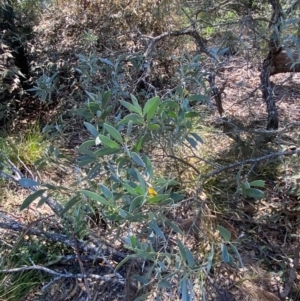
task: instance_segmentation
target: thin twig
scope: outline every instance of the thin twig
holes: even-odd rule
[[[261,157],[248,159],[243,161],[238,162],[225,166],[210,173],[204,176],[203,177],[203,178],[207,178],[212,177],[227,170],[235,168],[242,165],[248,164],[252,164],[257,163],[263,161],[274,159],[278,157],[285,156],[290,156],[296,154],[300,154],[300,149],[295,149],[297,150],[290,150],[279,152],[269,154]]]

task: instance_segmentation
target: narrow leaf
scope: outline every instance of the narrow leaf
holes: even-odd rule
[[[143,112],[144,117],[147,113],[147,120],[149,121],[154,115],[158,107],[160,101],[159,97],[156,96],[148,100],[145,105],[143,111]]]
[[[132,114],[127,115],[119,122],[120,126],[122,124],[127,124],[130,120],[132,123],[133,124],[143,124],[144,122],[143,118],[140,115],[132,113]]]
[[[113,194],[105,185],[101,184],[100,183],[100,187],[105,197],[111,200],[114,200],[114,196]]]
[[[168,220],[166,220],[166,225],[173,229],[175,232],[180,234],[183,235],[183,233],[181,229],[174,223]]]
[[[122,101],[119,102],[131,112],[133,112],[139,114],[141,113],[140,110],[133,105],[128,102],[120,100]]]
[[[221,247],[222,257],[223,261],[227,263],[230,261],[229,254],[226,246],[222,243],[221,242]]]
[[[183,278],[181,281],[181,290],[182,298],[181,296],[182,301],[190,301],[187,287],[187,282],[186,278]]]
[[[122,144],[123,142],[123,140],[120,134],[115,128],[108,124],[104,123],[103,125],[104,127],[111,136],[112,137],[117,141]]]
[[[165,241],[166,241],[166,240],[165,236],[161,230],[158,226],[155,220],[153,220],[149,223],[149,227],[153,229],[155,233],[159,236]]]
[[[223,227],[219,225],[218,224],[217,228],[219,231],[221,236],[224,240],[226,242],[230,241],[231,235],[229,231]]]
[[[144,196],[137,196],[131,203],[129,208],[129,212],[133,212],[134,210],[142,205],[144,200]]]
[[[111,206],[111,203],[106,200],[106,199],[95,193],[87,190],[80,190],[81,193],[90,198],[106,206]]]
[[[249,183],[251,185],[249,186],[261,187],[265,187],[265,181],[261,180],[256,180],[254,181],[253,181]]]
[[[41,189],[43,190],[39,190],[31,194],[25,199],[20,207],[20,211],[24,210],[25,209],[34,201],[38,198],[42,196],[44,192],[48,190],[46,189]]]
[[[143,167],[145,167],[145,164],[141,158],[137,153],[133,152],[130,153],[132,159],[133,159],[134,162]]]
[[[238,258],[238,259],[240,263],[241,268],[244,268],[243,262],[241,257],[237,249],[234,245],[230,243],[230,245],[232,249],[235,253]]]
[[[190,135],[192,135],[194,139],[198,141],[199,143],[203,144],[204,142],[202,138],[196,133],[190,133]]]
[[[77,195],[73,197],[67,202],[67,203],[64,208],[60,213],[61,217],[62,216],[78,202],[80,201],[80,197]]]
[[[139,114],[142,115],[142,109],[138,102],[138,101],[134,95],[130,94],[133,105],[135,106],[138,111]]]
[[[96,128],[91,124],[87,122],[84,122],[84,124],[87,129],[91,134],[92,136],[96,138],[99,134]]]
[[[197,148],[197,141],[192,138],[188,136],[186,136],[186,139],[193,148]]]
[[[254,198],[258,200],[264,198],[264,194],[261,190],[253,188],[251,188],[243,190],[243,193],[248,196]]]
[[[133,275],[132,278],[133,278],[142,284],[145,285],[149,283],[149,280],[144,277],[137,275]]]
[[[35,186],[39,186],[40,184],[40,183],[34,180],[26,178],[22,178],[18,181],[21,186],[26,188],[30,188]]]
[[[119,147],[118,143],[117,143],[114,141],[110,139],[105,136],[100,134],[99,136],[98,136],[102,144],[103,144],[108,147],[115,149],[118,149]]]
[[[193,255],[189,249],[190,248],[185,247],[186,256],[188,264],[188,265],[191,269],[193,267],[195,263]]]
[[[103,96],[101,101],[102,103],[102,108],[105,108],[106,107],[111,95],[111,91],[109,90],[105,92]]]
[[[149,158],[149,157],[144,154],[143,153],[142,157],[144,164],[145,162],[147,172],[150,180],[153,178],[153,167],[151,162]]]
[[[179,249],[181,256],[182,257],[185,262],[186,260],[186,254],[185,249],[182,243],[179,239],[176,239],[178,247],[179,247]]]
[[[119,149],[114,148],[106,147],[104,148],[103,148],[94,152],[94,155],[98,157],[102,157],[102,156],[114,154],[119,152],[121,150]]]

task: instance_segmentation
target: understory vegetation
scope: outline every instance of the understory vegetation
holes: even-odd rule
[[[300,58],[299,47],[300,1],[256,0],[205,1],[163,0],[126,1],[114,0],[2,0],[0,4],[0,187],[0,300],[116,300],[120,301],[159,300],[300,300],[299,274],[299,177]]]

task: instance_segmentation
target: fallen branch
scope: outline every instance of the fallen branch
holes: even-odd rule
[[[64,273],[60,273],[45,267],[37,265],[32,265],[34,266],[27,266],[18,268],[6,269],[0,270],[0,273],[14,273],[28,271],[33,270],[37,270],[45,272],[54,276],[56,276],[60,278],[82,278],[84,279],[89,278],[98,280],[111,281],[117,282],[121,284],[124,284],[124,280],[122,280],[118,279],[114,280],[116,278],[114,274],[104,275],[86,274],[78,273],[80,274],[75,274],[66,272]]]
[[[29,235],[33,235],[37,236],[42,237],[53,242],[58,242],[75,249],[76,245],[74,240],[65,235],[56,233],[49,233],[38,229],[33,227],[28,228],[28,226],[10,219],[10,222],[6,223],[7,222],[0,222],[0,228],[11,230],[16,232],[20,232],[27,231],[26,234]],[[114,261],[119,262],[123,260],[127,255],[117,251],[113,250],[107,246],[103,247],[103,243],[99,244],[92,243],[91,241],[87,241],[77,240],[77,248],[81,251],[94,256],[94,259],[98,258],[110,266],[111,266],[105,256],[110,256]],[[122,279],[124,278],[116,272],[113,273],[119,278]],[[99,253],[99,248],[101,250]]]
[[[212,177],[218,174],[228,170],[231,169],[238,167],[242,165],[251,164],[255,164],[262,161],[265,161],[277,158],[283,156],[290,156],[296,154],[300,155],[300,150],[299,148],[295,150],[290,150],[279,152],[269,154],[261,157],[248,159],[225,166],[214,171],[202,177],[202,178],[206,179],[210,177]]]

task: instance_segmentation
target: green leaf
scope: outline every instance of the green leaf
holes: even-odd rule
[[[160,195],[154,196],[149,198],[148,201],[149,204],[156,204],[162,201],[163,200],[167,199],[169,196],[169,194],[162,194]]]
[[[135,106],[138,111],[139,114],[142,115],[142,109],[138,102],[138,101],[134,95],[130,94],[133,105]]]
[[[94,155],[98,157],[102,157],[102,156],[114,154],[119,152],[120,150],[120,149],[105,147],[106,148],[102,148],[94,152]]]
[[[143,118],[140,115],[132,113],[133,114],[126,115],[119,123],[119,125],[126,124],[130,121],[133,123],[131,124],[143,124],[144,122]]]
[[[99,138],[102,144],[106,146],[114,149],[118,149],[119,147],[118,143],[117,143],[114,141],[110,139],[103,135],[99,134],[98,138]]]
[[[229,231],[223,227],[219,225],[217,225],[217,229],[219,230],[221,236],[224,240],[225,242],[229,242],[231,237],[231,235]]]
[[[174,223],[168,220],[165,221],[165,222],[167,226],[168,226],[173,229],[176,233],[178,233],[182,235],[184,235],[184,234],[180,228]]]
[[[38,203],[37,205],[37,209],[38,208],[42,206],[47,202],[48,198],[49,197],[41,197],[41,198]]]
[[[253,188],[251,188],[243,190],[243,193],[247,196],[254,198],[257,200],[264,198],[264,194],[261,190]]]
[[[85,190],[80,190],[81,193],[87,197],[92,199],[106,206],[111,206],[112,204],[104,198],[97,194],[91,191]]]
[[[160,125],[158,124],[149,124],[148,127],[149,130],[152,131],[156,131],[160,129]]]
[[[197,148],[197,141],[192,138],[188,136],[186,136],[186,139],[193,148]]]
[[[158,226],[155,220],[152,220],[149,224],[149,226],[156,234],[157,235],[161,237],[165,242],[166,240],[165,236]]]
[[[22,187],[29,188],[41,185],[40,183],[34,180],[26,178],[20,178],[22,179],[18,180],[19,183]]]
[[[130,152],[131,157],[135,163],[141,166],[141,167],[145,167],[145,164],[141,158],[138,154],[134,152]]]
[[[142,158],[144,163],[145,163],[147,172],[149,176],[150,181],[153,177],[153,167],[151,162],[149,158],[149,157],[144,154],[142,154]]]
[[[106,107],[111,95],[111,91],[109,90],[107,91],[106,91],[102,97],[101,103],[102,105],[102,109]]]
[[[136,113],[140,115],[141,113],[139,109],[139,108],[136,107],[128,102],[124,101],[121,100],[120,103],[125,107],[131,112],[132,112]]]
[[[20,211],[24,210],[25,209],[34,201],[38,198],[42,196],[45,192],[46,191],[48,190],[46,189],[41,189],[43,190],[39,190],[31,194],[25,199],[20,207]]]
[[[104,195],[107,199],[114,200],[114,196],[113,194],[105,185],[101,184],[100,183],[100,187]]]
[[[130,214],[132,212],[137,208],[141,206],[142,206],[142,205],[144,201],[144,196],[137,196],[131,203],[129,209]]]
[[[149,280],[144,277],[137,275],[133,275],[132,278],[133,278],[139,282],[143,285],[145,285],[149,283]]]
[[[182,200],[186,197],[185,195],[173,192],[170,194],[170,198],[175,202],[178,202]]]
[[[185,113],[185,118],[190,118],[199,117],[199,113],[192,111]]]
[[[94,158],[93,158],[86,156],[82,156],[78,158],[78,163],[79,167],[83,167],[91,163],[93,163],[97,160]]]
[[[250,185],[248,181],[244,181],[241,185],[242,189],[244,190],[245,189],[249,189],[250,187]]]
[[[176,112],[179,108],[179,107],[178,103],[172,100],[166,100],[162,102],[162,106],[160,107],[166,108],[166,107],[170,108],[175,109]]]
[[[126,135],[128,137],[130,137],[132,130],[133,121],[132,123],[131,119],[128,123]]]
[[[61,217],[62,216],[78,202],[80,201],[80,197],[77,195],[73,197],[67,202],[67,203],[64,208],[60,213]]]
[[[181,281],[181,300],[184,301],[191,301],[189,297],[189,295],[187,285],[187,279],[185,278],[184,277]]]
[[[196,133],[190,133],[190,135],[192,135],[195,140],[202,144],[204,143],[203,139]]]
[[[261,187],[265,187],[265,181],[261,180],[256,180],[254,181],[253,181],[249,183],[251,185],[249,186]]]
[[[190,101],[208,102],[207,101],[208,99],[206,95],[194,94],[196,95],[191,95],[186,98]]]
[[[238,258],[238,259],[240,263],[241,268],[244,268],[243,262],[241,257],[237,249],[234,245],[230,243],[230,245],[232,249],[235,253]]]
[[[101,58],[100,56],[99,61],[101,61],[103,63],[112,67],[114,67],[114,64],[109,60],[105,58]]]
[[[112,137],[117,141],[122,144],[123,142],[123,140],[119,132],[113,127],[108,124],[104,123],[103,125],[104,127],[111,136]]]
[[[145,141],[147,136],[145,135],[141,137],[140,137],[138,141],[134,146],[132,149],[132,151],[137,151],[138,153],[141,149]]]
[[[148,100],[145,105],[143,111],[143,115],[144,117],[147,113],[147,121],[149,121],[154,115],[157,109],[160,102],[160,100],[158,96],[157,96]]]
[[[126,189],[129,194],[134,195],[139,195],[139,193],[132,187],[128,184],[126,183],[124,183],[122,184],[125,189]]]
[[[87,129],[91,134],[92,136],[96,138],[99,134],[99,133],[95,127],[91,124],[87,122],[84,122],[84,124]]]
[[[194,266],[195,262],[193,255],[189,249],[190,248],[185,247],[186,256],[188,264],[189,267],[192,268]]]
[[[176,241],[177,241],[177,245],[178,245],[181,256],[185,262],[186,260],[186,254],[185,249],[181,241],[177,238]]]
[[[134,170],[136,174],[141,187],[144,193],[145,195],[147,191],[146,187],[146,184],[144,179],[140,173],[137,169],[134,169]]]
[[[77,150],[80,151],[83,149],[86,149],[90,147],[95,146],[95,140],[88,140],[86,141],[79,146]]]
[[[230,261],[229,254],[226,246],[222,243],[221,242],[221,247],[222,257],[223,261],[227,263]]]
[[[173,287],[171,283],[169,281],[165,280],[160,280],[158,283],[158,288],[166,288],[171,289]]]
[[[83,149],[78,149],[78,150],[81,154],[88,155],[88,156],[96,158],[96,157],[93,151],[89,150],[85,148],[81,148]]]

